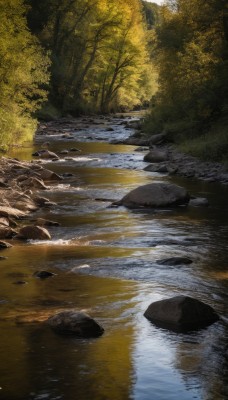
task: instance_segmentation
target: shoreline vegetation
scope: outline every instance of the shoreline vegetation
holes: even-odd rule
[[[181,151],[206,161],[221,162],[227,168],[228,156],[228,83],[227,78],[228,56],[228,6],[226,0],[211,0],[207,2],[200,0],[167,0],[163,6],[140,0],[129,1],[121,0],[39,0],[7,0],[0,4],[1,33],[0,38],[0,150],[5,152],[12,146],[17,146],[33,139],[37,126],[37,120],[53,120],[63,117],[75,117],[83,115],[109,114],[147,107],[148,112],[143,125],[143,132],[150,138],[158,134],[164,134]]]

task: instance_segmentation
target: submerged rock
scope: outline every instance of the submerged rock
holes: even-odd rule
[[[19,231],[18,238],[28,240],[51,240],[51,236],[47,229],[44,228],[44,227],[29,225],[28,226],[22,227]]]
[[[207,198],[194,198],[190,200],[189,204],[190,206],[199,207],[207,207],[209,206],[209,202]]]
[[[186,257],[173,257],[169,258],[160,260],[157,261],[157,264],[162,265],[172,266],[185,265],[191,264],[193,261],[190,259]]]
[[[129,193],[119,202],[116,204],[121,204],[125,206],[130,208],[143,207],[150,207],[154,208],[159,207],[176,206],[180,205],[187,204],[190,198],[188,192],[183,188],[179,186],[173,184],[161,183],[154,183],[150,184],[144,185],[133,190]]]
[[[206,304],[196,299],[186,296],[181,295],[172,298],[154,302],[147,309],[144,314],[145,317],[156,324],[162,327],[173,330],[182,331],[188,331],[194,329],[198,329],[209,325],[217,321],[219,317],[213,309],[213,308]]]
[[[96,321],[87,314],[83,312],[69,311],[63,311],[51,317],[47,320],[47,324],[56,332],[60,334],[73,335],[86,338],[95,337],[101,336],[103,334],[104,330]]]
[[[55,276],[56,274],[53,273],[48,271],[43,270],[41,271],[36,271],[34,274],[35,277],[42,279],[44,279]]]

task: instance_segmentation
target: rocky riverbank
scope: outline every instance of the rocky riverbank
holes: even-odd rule
[[[50,235],[44,226],[54,224],[54,222],[45,220],[40,218],[34,220],[32,225],[28,225],[30,212],[31,213],[42,207],[53,207],[55,203],[50,202],[47,198],[39,195],[40,190],[44,191],[48,190],[48,186],[51,182],[61,180],[61,177],[49,170],[44,168],[36,162],[26,162],[15,159],[2,157],[0,160],[0,211],[0,239],[50,239]]]
[[[228,171],[227,167],[219,163],[202,161],[197,158],[180,152],[174,144],[169,143],[166,134],[153,135],[150,139],[137,131],[136,133],[120,143],[122,144],[140,146],[139,150],[150,152],[144,157],[144,161],[151,162],[151,165],[145,167],[145,170],[153,172],[166,173],[172,175],[177,175],[189,178],[194,178],[206,181],[207,182],[219,182],[225,185],[228,185]]]

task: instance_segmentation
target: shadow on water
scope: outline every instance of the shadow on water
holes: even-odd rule
[[[73,131],[74,137],[72,141],[61,138],[61,131],[50,138],[50,149],[58,153],[64,148],[78,147],[81,151],[77,156],[62,157],[60,161],[43,164],[59,174],[69,173],[73,175],[57,184],[51,184],[48,190],[40,193],[58,204],[52,209],[41,209],[30,218],[44,217],[59,222],[61,227],[50,227],[52,240],[47,242],[14,243],[14,247],[1,253],[9,258],[0,264],[1,289],[0,293],[1,365],[0,397],[4,400],[72,400],[76,399],[119,400],[131,399],[144,400],[174,400],[178,399],[223,400],[228,396],[227,380],[228,364],[228,331],[226,322],[228,298],[227,245],[228,234],[227,221],[227,188],[222,186],[160,175],[143,171],[143,153],[135,152],[135,146],[112,145],[101,141],[108,140],[107,126],[112,125],[114,138],[124,138],[130,134],[118,120],[110,119],[105,125]],[[190,295],[204,301],[213,307],[225,318],[206,329],[186,334],[179,334],[156,327],[143,317],[144,311],[151,302],[177,294]],[[166,179],[184,186],[194,195],[209,198],[209,208],[181,208],[177,210],[128,210],[123,207],[116,208],[110,207],[112,200],[119,199],[130,190],[142,184]],[[50,315],[65,309],[85,310],[99,321],[105,328],[105,334],[97,340],[81,340],[57,336],[48,329],[44,322]],[[157,264],[158,260],[174,256],[188,256],[194,261],[189,265],[172,267]],[[49,138],[43,135],[36,146],[18,151],[10,155],[29,160],[33,151]],[[46,269],[56,274],[51,279],[41,280],[34,276],[35,271]],[[18,280],[26,283],[19,285]]]

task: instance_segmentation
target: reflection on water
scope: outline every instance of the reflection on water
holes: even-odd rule
[[[145,183],[168,178],[158,174],[143,171],[142,153],[134,152],[135,146],[112,145],[101,141],[109,138],[101,124],[93,129],[89,127],[74,133],[74,139],[70,143],[59,134],[51,139],[51,150],[58,152],[65,148],[76,147],[82,151],[70,159],[47,163],[47,167],[60,174],[67,173],[74,174],[57,185],[51,184],[45,196],[58,203],[53,209],[42,209],[32,216],[51,219],[60,223],[60,227],[49,227],[53,240],[46,242],[32,241],[28,243],[15,242],[13,248],[1,252],[9,258],[1,262],[0,275],[1,284],[0,297],[1,316],[0,321],[1,336],[0,397],[4,400],[91,400],[123,399],[152,400],[222,400],[228,397],[227,379],[228,365],[227,340],[228,336],[226,319],[227,315],[228,283],[226,250],[228,237],[227,218],[227,187],[174,178],[175,182],[184,186],[193,194],[209,198],[210,208],[181,208],[177,210],[127,210],[123,207],[117,208],[110,207],[112,200],[119,199],[131,189]],[[211,305],[223,316],[222,320],[206,329],[186,335],[173,333],[156,327],[142,316],[149,303],[176,294],[187,294],[202,300]],[[97,340],[81,340],[56,336],[46,326],[44,322],[53,313],[67,309],[85,310],[99,321],[105,328],[105,334]],[[187,256],[193,259],[192,265],[171,267],[158,265],[157,260],[173,256]],[[117,119],[109,122],[114,129],[114,138],[121,138],[129,134]],[[11,155],[27,159],[31,159],[31,153],[41,146],[37,144],[34,148],[28,148]],[[45,280],[37,279],[33,273],[43,269],[53,272],[55,276]],[[27,284],[18,284],[20,280]]]

